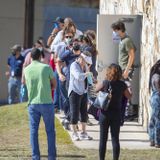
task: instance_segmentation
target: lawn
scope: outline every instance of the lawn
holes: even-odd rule
[[[29,141],[29,131],[27,106],[25,102],[22,104],[12,105],[8,106],[4,106],[0,107],[0,160],[31,160],[31,153]],[[92,150],[80,149],[76,147],[75,147],[70,138],[69,135],[63,128],[57,119],[56,120],[56,133],[58,160],[98,160],[98,150]],[[157,148],[157,150],[122,150],[121,152],[121,156],[120,160],[160,160],[160,152]],[[47,150],[46,137],[43,123],[41,123],[40,126],[39,135],[40,147],[41,151],[42,159],[46,160],[47,154]],[[112,152],[108,150],[107,155],[107,160],[112,160],[111,156]]]

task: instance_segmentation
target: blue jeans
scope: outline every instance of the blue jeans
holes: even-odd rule
[[[8,81],[8,96],[9,94],[8,99],[8,103],[11,104],[17,103],[20,102],[20,94],[21,82],[21,78],[19,77],[10,77]]]
[[[38,132],[41,115],[43,118],[43,120],[45,124],[45,129],[47,134],[48,148],[48,160],[56,160],[56,147],[55,134],[54,117],[54,109],[53,104],[32,104],[34,105],[29,105],[28,109],[29,113],[30,127],[30,139],[32,150],[32,160],[40,160],[40,154],[38,138]]]
[[[66,86],[66,81],[59,81],[60,90],[61,104],[63,107],[64,112],[65,116],[69,121],[70,119],[70,108],[69,103],[68,92]]]
[[[60,82],[59,77],[57,71],[55,71],[56,87],[54,91],[54,101],[53,102],[54,108],[61,109],[60,106],[61,108],[60,104],[61,105],[60,103],[61,101],[60,93],[59,80]]]
[[[151,102],[152,111],[149,125],[149,133],[150,141],[154,142],[155,144],[160,145],[160,96],[158,92],[153,92],[151,98],[150,102]]]

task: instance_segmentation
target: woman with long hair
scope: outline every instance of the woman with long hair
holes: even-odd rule
[[[155,146],[156,148],[160,148],[160,60],[158,60],[152,67],[150,71],[149,87],[149,91],[152,91],[151,98],[150,97],[150,102],[152,109],[152,111],[149,126],[149,132],[150,142],[150,146]]]
[[[103,110],[102,109],[99,117],[100,131],[100,135],[99,154],[99,158],[100,160],[104,160],[105,159],[106,145],[108,138],[108,132],[110,127],[112,141],[113,151],[113,160],[117,160],[119,159],[120,149],[119,138],[121,119],[121,107],[122,99],[123,95],[127,97],[127,98],[131,98],[131,94],[129,92],[125,83],[121,80],[122,76],[122,71],[120,66],[116,64],[113,64],[109,65],[106,71],[106,74],[105,79],[101,85],[97,86],[96,92],[97,91],[106,91],[106,88],[108,88],[110,84],[112,91],[111,95],[112,95],[108,110],[107,111]]]

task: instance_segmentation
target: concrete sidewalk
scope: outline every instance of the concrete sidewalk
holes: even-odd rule
[[[143,130],[142,126],[135,122],[126,122],[123,127],[121,127],[120,137],[120,141],[121,149],[151,149],[149,142],[149,138],[147,133]],[[97,121],[91,116],[90,115],[90,120],[93,124],[92,126],[88,126],[87,124],[87,131],[90,136],[93,137],[93,140],[74,141],[73,143],[79,148],[86,149],[98,149],[99,145],[99,128],[98,121]],[[111,139],[109,133],[109,139],[107,144],[107,148],[110,149],[112,149]],[[56,114],[56,117],[61,121],[62,121],[61,114]],[[68,132],[71,137],[72,133],[71,130],[70,132],[69,130]]]

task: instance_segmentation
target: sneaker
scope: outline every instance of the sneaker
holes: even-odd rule
[[[72,140],[75,141],[79,141],[80,140],[78,134],[79,133],[73,133],[72,136]]]
[[[155,145],[154,141],[150,141],[150,145],[151,147],[155,146]]]
[[[88,118],[87,123],[87,125],[90,126],[94,125],[93,124]]]
[[[85,140],[91,140],[94,139],[87,134],[88,133],[81,132],[80,135],[80,139]]]
[[[62,124],[64,128],[64,129],[69,130],[71,130],[70,127],[69,121],[65,119],[62,121]]]

